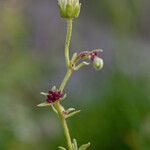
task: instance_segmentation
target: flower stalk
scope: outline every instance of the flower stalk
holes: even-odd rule
[[[60,119],[64,132],[68,148],[68,150],[72,150],[72,145],[71,138],[68,126],[67,127],[67,122],[65,116],[64,116],[62,111],[61,110],[61,106],[59,102],[58,102],[54,105],[58,113],[58,115]],[[65,76],[60,86],[59,90],[62,91],[63,91],[67,83],[67,82],[71,76],[72,72],[72,70],[69,66],[68,64],[67,68],[68,68]],[[69,49],[68,50],[69,52]],[[65,52],[66,54],[66,51]]]
[[[58,113],[59,118],[61,122],[64,132],[67,144],[68,148],[68,150],[72,150],[72,145],[71,138],[68,126],[67,127],[67,122],[61,110],[61,107],[59,102],[58,102],[54,105]]]
[[[60,12],[61,17],[66,19],[67,21],[67,30],[65,46],[64,55],[65,55],[66,69],[67,70],[65,76],[60,85],[59,89],[57,89],[54,85],[48,93],[42,92],[40,93],[45,96],[46,96],[46,100],[45,102],[38,105],[40,107],[51,106],[54,111],[58,116],[60,120],[61,124],[63,128],[66,141],[67,145],[67,149],[63,147],[59,147],[59,149],[64,150],[86,150],[90,145],[90,143],[85,144],[81,146],[78,149],[78,145],[76,139],[71,140],[70,132],[67,123],[67,119],[71,117],[80,112],[80,110],[75,110],[75,108],[69,108],[66,110],[60,103],[62,99],[63,101],[66,97],[66,94],[63,94],[65,87],[71,76],[74,71],[79,71],[82,67],[90,65],[90,63],[92,63],[94,68],[98,70],[102,69],[103,65],[103,61],[102,59],[98,57],[98,52],[100,52],[103,50],[97,49],[89,51],[82,51],[80,54],[74,53],[70,61],[70,56],[69,52],[70,44],[72,33],[72,29],[73,19],[78,17],[80,12],[81,5],[78,0],[58,0],[58,4]]]
[[[67,69],[69,67],[70,61],[70,60],[69,56],[70,58],[69,53],[69,48],[71,39],[72,31],[72,19],[68,18],[70,19],[67,19],[67,33],[66,38],[65,51],[65,56]]]

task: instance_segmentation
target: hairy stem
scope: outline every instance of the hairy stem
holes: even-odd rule
[[[67,124],[67,123],[62,111],[61,110],[61,106],[59,102],[59,100],[55,105],[55,107],[58,113],[62,126],[64,130],[65,137],[67,142],[68,150],[72,150],[72,144],[69,130]],[[60,86],[59,90],[62,91],[63,91],[67,83],[67,82],[69,79],[72,73],[72,69],[68,69],[64,78]]]
[[[68,68],[70,63],[69,52],[69,47],[72,33],[72,19],[68,19],[67,22],[67,33],[66,38],[65,51],[66,67],[67,66]]]
[[[59,90],[62,91],[63,91],[67,83],[67,82],[71,76],[72,72],[73,72],[71,68],[70,67],[69,49],[70,42],[72,33],[72,19],[68,19],[67,22],[67,33],[66,37],[65,50],[65,55],[66,63],[67,71],[65,76],[60,86]],[[72,150],[72,145],[70,133],[67,125],[66,118],[65,118],[61,109],[61,106],[59,100],[57,103],[56,101],[55,107],[57,111],[62,125],[64,132],[68,148],[68,150]]]
[[[55,105],[55,107],[57,110],[61,123],[64,130],[64,132],[67,144],[68,148],[68,150],[72,150],[72,144],[69,130],[67,124],[66,119],[65,119],[63,114],[62,113],[61,109],[60,104],[58,101]]]
[[[63,91],[67,83],[67,82],[69,79],[72,73],[72,69],[68,68],[65,76],[60,86],[59,90],[62,91]]]

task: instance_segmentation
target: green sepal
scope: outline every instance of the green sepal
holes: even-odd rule
[[[83,145],[78,149],[81,150],[85,150],[91,145],[90,142],[88,143]]]
[[[58,5],[59,6],[60,14],[62,18],[66,18],[66,10],[62,7]]]
[[[72,5],[68,3],[66,6],[66,17],[68,18],[72,18],[73,8],[73,6]]]
[[[81,4],[77,5],[76,5],[73,11],[72,17],[73,15],[75,19],[76,18],[79,16],[81,7]]]

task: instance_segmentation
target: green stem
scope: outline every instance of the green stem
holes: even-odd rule
[[[61,106],[59,102],[59,100],[55,105],[55,107],[58,113],[62,126],[64,130],[65,137],[67,142],[68,148],[68,150],[72,150],[72,144],[69,130],[67,124],[66,120],[61,110]],[[63,91],[67,83],[67,82],[69,79],[72,73],[72,69],[68,69],[66,74],[60,86],[59,90],[62,91]]]
[[[72,19],[68,19],[67,22],[67,33],[66,37],[65,50],[65,55],[66,63],[67,71],[65,76],[60,86],[59,90],[63,92],[64,89],[72,73],[72,69],[70,67],[69,49],[70,42],[72,33]],[[64,116],[63,112],[62,112],[60,103],[59,101],[55,103],[55,107],[58,113],[58,115],[60,119],[62,126],[64,130],[65,137],[67,142],[68,150],[72,150],[72,145],[70,133],[67,125],[66,118]]]
[[[72,73],[72,69],[69,68],[67,71],[65,76],[60,86],[59,90],[62,91],[63,91],[67,83],[67,82],[69,79]]]
[[[72,19],[68,19],[67,22],[67,33],[66,38],[65,51],[66,65],[68,68],[70,63],[69,52],[69,47],[72,33]]]
[[[63,127],[66,140],[68,148],[68,150],[72,150],[72,144],[69,130],[67,124],[66,119],[65,119],[63,114],[62,113],[61,109],[60,104],[58,101],[55,105],[55,107],[58,113],[62,126]]]

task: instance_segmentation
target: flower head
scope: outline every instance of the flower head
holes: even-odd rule
[[[91,60],[94,61],[94,60],[97,56],[97,52],[91,52],[90,55]]]
[[[79,0],[58,0],[58,4],[60,12],[61,17],[66,18],[77,18],[79,16],[81,5],[79,2]]]
[[[90,59],[91,59],[93,63],[93,67],[97,70],[101,70],[102,69],[104,64],[103,59],[102,59],[97,56],[97,52],[91,52],[90,55]]]
[[[53,103],[61,98],[63,98],[64,94],[60,91],[54,87],[54,88],[51,89],[48,93],[46,101],[49,103]]]

